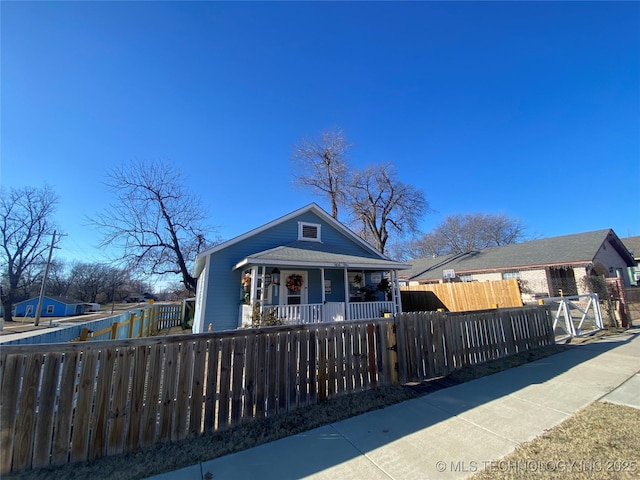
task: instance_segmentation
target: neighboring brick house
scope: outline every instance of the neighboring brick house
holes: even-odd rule
[[[523,292],[523,300],[527,301],[542,296],[558,296],[561,289],[564,296],[586,293],[585,277],[592,275],[622,278],[624,285],[629,286],[636,281],[629,276],[629,268],[636,266],[636,262],[626,247],[612,229],[595,231],[536,240],[464,253],[431,258],[422,258],[408,261],[412,268],[401,273],[400,281],[410,285],[451,281],[460,281],[464,282],[498,280],[513,278],[519,279]]]
[[[640,287],[640,267],[637,265],[640,261],[640,236],[634,236],[621,239],[623,243],[629,251],[633,257],[636,263],[636,265],[628,268],[628,273],[631,285],[635,285]]]

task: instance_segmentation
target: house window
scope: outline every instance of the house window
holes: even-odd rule
[[[503,272],[502,274],[502,278],[503,280],[514,279],[520,279],[520,272],[516,271],[512,272]]]
[[[459,275],[459,278],[461,282],[472,282],[473,280],[473,279],[472,275],[468,274],[463,274],[465,275]]]
[[[298,225],[298,240],[315,241],[321,242],[321,235],[320,237],[321,229],[321,224],[313,224],[309,223],[299,222]]]
[[[52,314],[54,311],[54,305],[48,305],[46,310],[47,314]]]

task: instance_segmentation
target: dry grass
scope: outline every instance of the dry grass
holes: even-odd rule
[[[16,478],[29,480],[82,479],[94,478],[125,479],[138,479],[177,469],[246,449],[377,409],[420,396],[419,389],[403,387],[383,387],[375,390],[341,396],[313,406],[266,419],[251,422],[220,433],[174,443],[166,443],[130,454],[102,458],[95,461],[65,465],[61,467],[34,470],[2,477],[8,480]],[[572,347],[568,345],[553,345],[457,371],[447,377],[455,383],[467,381],[553,355]],[[613,418],[609,423],[617,425],[620,420]],[[636,430],[638,439],[640,431]],[[597,336],[608,334],[604,332]]]
[[[632,407],[600,402],[594,402],[559,425],[532,441],[524,444],[513,453],[502,459],[489,465],[486,470],[474,476],[472,480],[541,479],[563,479],[568,478],[595,479],[623,479],[640,478],[640,411]]]

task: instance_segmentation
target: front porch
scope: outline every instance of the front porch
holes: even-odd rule
[[[372,270],[345,268],[322,268],[297,267],[289,265],[280,267],[276,266],[252,266],[241,271],[241,300],[239,316],[239,327],[309,324],[381,318],[402,312],[396,270]]]
[[[284,305],[268,305],[264,307],[252,309],[250,305],[242,305],[242,325],[246,326],[255,323],[255,318],[259,312],[261,323],[269,325],[315,324],[315,323],[382,318],[394,313],[394,303],[390,301],[372,301],[359,303],[349,303],[347,308],[345,302],[328,302],[324,304]]]

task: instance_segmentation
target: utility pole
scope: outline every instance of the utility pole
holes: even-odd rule
[[[53,233],[48,259],[46,264],[43,278],[40,291],[39,299],[36,311],[34,326],[38,326],[39,324],[42,306],[45,290],[45,286],[51,261],[53,251],[55,242],[56,230]]]

